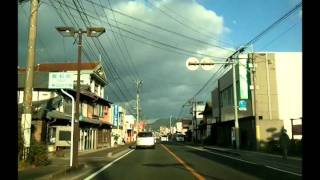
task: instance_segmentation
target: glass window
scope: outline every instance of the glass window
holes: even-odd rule
[[[59,140],[64,141],[70,141],[71,139],[71,132],[69,131],[59,131]]]
[[[153,137],[153,136],[152,132],[139,132],[138,135],[138,137]]]

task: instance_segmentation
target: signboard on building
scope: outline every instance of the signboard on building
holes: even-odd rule
[[[73,89],[73,73],[63,72],[49,72],[49,89]]]
[[[297,124],[299,125],[292,125],[292,134],[295,135],[302,135],[302,124]]]
[[[113,125],[117,127],[118,127],[118,126],[119,122],[118,124],[119,116],[119,106],[118,105],[114,105],[113,114]]]
[[[240,99],[248,99],[248,82],[247,73],[248,75],[247,70],[247,59],[239,59],[239,74],[240,90]],[[246,56],[239,56],[239,58],[246,58]]]
[[[239,110],[242,111],[246,111],[247,109],[247,102],[244,100],[240,100],[239,103]]]

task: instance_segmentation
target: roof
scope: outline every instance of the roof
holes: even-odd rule
[[[207,102],[205,106],[205,108],[203,112],[199,113],[199,114],[206,115],[212,115],[212,102]]]
[[[44,117],[46,113],[47,112],[51,110],[56,109],[62,101],[62,97],[60,96],[59,96],[45,100],[37,101],[33,101],[32,104],[32,118],[35,119],[40,119]],[[19,103],[21,104],[18,104],[18,116],[20,119],[23,112],[23,103]]]
[[[82,95],[82,97],[85,97],[92,99],[95,99],[92,101],[99,103],[104,104],[102,105],[107,105],[110,109],[110,104],[111,104],[113,103],[109,101],[103,98],[102,98],[91,92],[85,91],[80,91],[80,99]],[[66,91],[67,91],[72,95],[75,97],[76,97],[76,90],[70,89],[66,89]]]
[[[76,71],[77,69],[77,63],[49,63],[47,64],[39,64],[34,67],[34,71],[55,72],[54,71],[62,72],[63,71]],[[85,63],[81,62],[81,70],[91,70],[96,68],[99,64],[100,63]],[[19,73],[20,72],[23,72],[27,69],[25,68],[18,68]]]
[[[55,111],[51,111],[47,113],[47,118],[50,119],[61,119],[71,121],[71,115],[61,112],[54,110]],[[104,125],[111,126],[111,124],[109,123],[105,123],[99,120],[95,119],[94,119],[83,117],[80,118],[80,123],[86,122],[87,123],[99,125]]]

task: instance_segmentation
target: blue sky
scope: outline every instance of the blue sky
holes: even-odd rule
[[[201,4],[207,8],[213,10],[219,15],[223,16],[225,25],[232,30],[227,39],[231,39],[234,44],[242,44],[247,42],[271,24],[293,8],[296,4],[300,2],[299,0],[196,0]],[[254,45],[255,50],[260,51],[302,51],[302,20],[299,16],[300,10],[291,16],[283,23],[271,31],[263,38]],[[291,30],[285,31],[292,26]],[[273,42],[269,44],[274,38],[276,38]],[[277,39],[280,34],[281,36]]]

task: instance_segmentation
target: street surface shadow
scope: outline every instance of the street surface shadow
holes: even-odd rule
[[[258,164],[257,165],[253,164],[249,164],[238,160],[228,158],[213,154],[206,152],[194,150],[188,150],[188,152],[192,153],[199,156],[215,162],[229,167],[231,168],[242,172],[256,177],[262,179],[302,179],[301,177],[283,172],[271,169]]]

